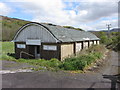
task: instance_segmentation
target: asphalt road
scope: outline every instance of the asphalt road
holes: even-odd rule
[[[114,75],[118,74],[118,68],[120,67],[118,63],[119,59],[118,61],[118,53],[117,53],[113,51],[112,52],[111,51],[105,61],[105,64],[97,70],[93,72],[94,71],[83,73],[76,73],[78,74],[64,72],[62,71],[55,72],[49,71],[40,71],[28,72],[24,72],[10,73],[2,74],[2,87],[5,88],[111,88],[111,80],[105,79],[104,79],[102,75],[106,75],[104,74],[110,75]],[[3,70],[7,70],[10,68],[9,67],[5,67],[6,65],[3,60]],[[11,66],[10,69],[15,69],[12,67]],[[21,66],[23,67],[26,66],[26,65]],[[20,66],[19,66],[20,69],[22,67]],[[119,85],[118,83],[117,88]]]

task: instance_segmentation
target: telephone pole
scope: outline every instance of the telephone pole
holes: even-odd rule
[[[108,29],[108,38],[110,38],[110,32],[111,24],[106,24],[106,25]]]

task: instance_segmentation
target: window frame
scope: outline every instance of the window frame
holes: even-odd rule
[[[24,49],[26,48],[26,45],[24,44],[17,44],[17,48]]]
[[[57,45],[43,45],[43,50],[53,51],[57,51]]]

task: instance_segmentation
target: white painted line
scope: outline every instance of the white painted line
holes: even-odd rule
[[[11,73],[24,72],[32,72],[32,70],[28,69],[19,69],[17,70],[0,70],[0,74],[6,74]]]

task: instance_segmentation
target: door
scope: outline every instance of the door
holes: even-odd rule
[[[40,46],[36,45],[29,45],[29,54],[33,56],[29,56],[30,59],[39,58],[40,58]]]
[[[30,59],[34,59],[35,57],[35,47],[32,45],[27,46],[29,47],[29,57]],[[32,55],[32,56],[31,57],[31,55]]]
[[[40,58],[40,46],[35,46],[35,50],[34,48],[35,52],[34,50],[35,54],[35,58],[38,59]]]

